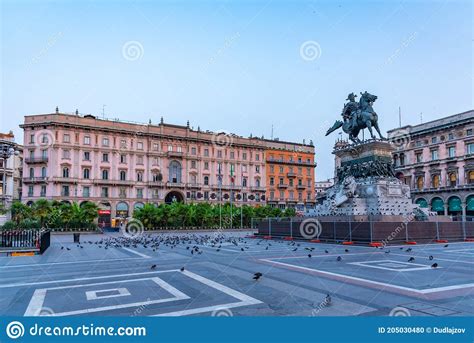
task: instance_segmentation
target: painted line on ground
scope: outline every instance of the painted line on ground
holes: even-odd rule
[[[86,260],[74,261],[56,262],[42,263],[24,264],[16,265],[10,265],[0,266],[0,269],[12,268],[23,267],[29,267],[42,266],[55,265],[76,264],[84,263],[99,262],[116,262],[114,261],[120,262],[130,260],[135,260],[144,259],[141,257],[129,257],[131,258],[127,258],[101,259]]]
[[[151,258],[150,256],[146,255],[132,249],[124,247],[121,248],[123,249],[137,255],[142,257],[145,258]]]

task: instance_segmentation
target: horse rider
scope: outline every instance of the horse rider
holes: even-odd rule
[[[352,128],[356,126],[358,117],[357,113],[359,108],[359,103],[354,99],[358,96],[351,92],[348,96],[346,100],[349,100],[349,102],[345,104],[341,115],[342,115],[344,121],[349,121],[350,123],[350,127]]]

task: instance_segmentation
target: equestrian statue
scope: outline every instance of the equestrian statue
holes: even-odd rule
[[[337,120],[331,128],[326,132],[326,136],[338,129],[342,127],[343,131],[348,134],[351,141],[355,143],[359,143],[363,142],[358,137],[359,132],[367,128],[369,131],[372,139],[377,139],[373,132],[372,128],[375,128],[381,139],[385,139],[381,133],[378,124],[378,117],[372,106],[378,96],[368,93],[366,90],[364,93],[360,93],[361,97],[358,103],[355,98],[358,96],[353,93],[350,93],[347,98],[348,102],[345,104],[341,114],[343,121]]]

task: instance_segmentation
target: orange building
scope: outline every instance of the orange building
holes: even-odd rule
[[[315,150],[313,144],[303,144],[284,142],[276,140],[265,140],[266,149],[265,153],[266,159],[266,192],[267,204],[284,209],[290,207],[301,209],[314,206],[315,202],[314,184],[315,178]]]

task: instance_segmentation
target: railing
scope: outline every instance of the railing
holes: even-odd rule
[[[47,182],[48,178],[49,177],[26,177],[28,178],[23,178],[23,183],[43,183]]]
[[[49,159],[47,158],[49,157],[28,157],[26,158],[25,159],[25,163],[31,164],[38,163],[47,163]]]
[[[16,251],[14,250],[21,251],[37,251],[41,254],[49,247],[50,243],[50,230],[35,230],[29,229],[27,230],[12,230],[0,231],[0,251]]]

